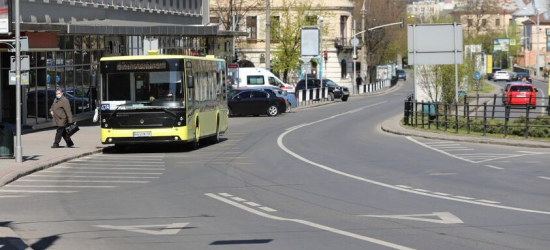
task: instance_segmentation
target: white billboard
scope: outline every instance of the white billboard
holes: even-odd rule
[[[311,27],[302,27],[301,32],[301,56],[304,57],[317,57],[319,54],[319,44],[320,32],[318,28],[313,26]]]
[[[408,61],[413,65],[426,65],[459,64],[463,64],[463,43],[462,24],[429,24],[415,25],[408,25]],[[455,50],[457,54],[455,62]]]

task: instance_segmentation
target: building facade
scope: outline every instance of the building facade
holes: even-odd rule
[[[20,0],[21,36],[28,36],[29,50],[20,54],[29,56],[30,61],[29,84],[22,86],[22,115],[21,119],[23,126],[38,128],[48,126],[51,122],[48,111],[55,95],[55,87],[63,88],[71,103],[72,111],[77,119],[89,118],[97,105],[98,65],[99,59],[104,56],[131,55],[145,54],[149,50],[157,50],[162,54],[185,54],[189,55],[212,54],[216,49],[219,54],[223,54],[222,44],[225,39],[219,39],[218,26],[207,25],[209,18],[209,0],[191,0],[187,1],[171,0],[60,0],[55,1],[41,0]],[[9,85],[10,57],[15,55],[5,47],[0,49],[0,122],[14,123],[16,119],[15,112],[15,86]],[[3,39],[14,37],[6,35]]]
[[[320,51],[319,57],[315,58],[312,67],[293,72],[288,83],[294,84],[304,76],[304,70],[311,76],[318,77],[321,73],[323,78],[329,78],[340,84],[351,86],[352,58],[352,47],[350,43],[352,32],[352,25],[353,1],[349,0],[321,0],[320,3],[323,12],[331,14],[323,18],[323,24],[328,32],[322,35],[323,47]],[[239,31],[246,32],[247,36],[237,40],[235,46],[235,52],[240,61],[247,61],[247,65],[266,68],[268,62],[265,60],[266,46],[266,6],[264,2],[260,8],[250,10],[239,20],[237,26]],[[281,21],[281,11],[289,6],[283,6],[283,0],[271,0],[271,12],[272,20]],[[216,11],[213,3],[211,9],[210,17],[211,23],[216,23],[220,22],[220,18],[215,15]],[[278,41],[274,39],[270,39],[271,57],[278,46]],[[318,17],[311,15],[311,24],[315,25],[319,24]],[[321,60],[323,56],[323,51],[327,51],[328,61]]]

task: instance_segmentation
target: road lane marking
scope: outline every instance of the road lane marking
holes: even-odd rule
[[[13,188],[116,188],[119,186],[86,186],[60,185],[8,185],[4,187]]]
[[[298,223],[304,225],[337,234],[376,244],[387,247],[399,250],[415,250],[415,249],[393,243],[357,234],[342,230],[326,226],[312,222],[304,220],[287,218],[276,216],[262,212],[233,201],[211,193],[205,193],[205,195],[212,198],[230,205],[253,214],[266,218],[279,221],[286,221]]]
[[[230,197],[234,195],[232,195],[227,193],[219,193],[219,195],[226,197]]]
[[[273,209],[272,208],[263,206],[264,207],[260,207],[258,208],[268,212],[277,212],[277,210]]]
[[[29,182],[60,182],[77,183],[81,183],[79,182],[86,183],[149,183],[149,181],[106,181],[86,180],[34,180],[24,179],[20,179],[16,181],[18,182],[22,182],[20,181]]]
[[[0,189],[0,192],[5,193],[75,193],[79,191],[67,191],[49,190],[12,190]]]
[[[0,198],[22,198],[27,196],[18,195],[14,195],[2,196],[0,194]]]
[[[254,207],[262,206],[261,205],[253,202],[252,202],[245,202],[243,203]]]
[[[162,164],[152,164],[154,165],[148,164],[106,164],[88,163],[84,162],[80,163],[81,162],[75,163],[77,162],[66,162],[65,164],[75,165],[94,166],[106,166],[125,167],[147,167],[160,166],[164,167],[166,165]]]
[[[413,187],[411,187],[403,185],[396,185],[396,186],[409,189]]]
[[[476,200],[474,198],[462,196],[453,196],[453,197],[461,199],[470,200]]]
[[[283,132],[277,139],[277,143],[280,149],[297,159],[303,162],[321,169],[346,177],[367,183],[400,191],[436,198],[484,206],[509,210],[514,211],[541,214],[550,215],[550,211],[545,211],[522,208],[493,204],[489,204],[481,202],[442,196],[430,193],[425,193],[403,188],[377,181],[354,175],[317,163],[310,160],[290,150],[284,145],[283,140],[286,135],[296,130],[294,129]],[[384,103],[386,102],[380,102],[364,107],[366,108],[373,107]],[[308,124],[315,124],[327,120],[327,118],[316,121]],[[460,157],[453,156],[445,152],[441,152],[454,158],[461,159]],[[408,140],[415,140],[407,136]]]
[[[442,196],[449,196],[452,194],[438,192],[434,192],[434,194]]]
[[[412,189],[419,192],[430,192],[430,191],[422,189]]]
[[[539,178],[549,180],[550,180],[550,178],[549,177],[539,176],[537,177]]]
[[[505,168],[498,167],[491,165],[484,165],[487,167],[500,170],[503,170]]]
[[[63,173],[82,174],[104,174],[123,175],[163,175],[163,173],[153,173],[133,172],[110,172],[102,171],[98,172],[88,171],[69,171],[71,172],[64,170],[55,170],[55,168],[54,168],[50,170],[43,170],[39,172],[42,173]]]
[[[446,151],[473,151],[474,149],[465,148],[463,149],[450,149]]]
[[[436,212],[429,214],[422,214],[400,215],[358,215],[364,217],[383,218],[394,219],[398,219],[418,221],[434,223],[443,224],[460,224],[465,223],[461,219],[454,215],[449,212]]]
[[[95,227],[110,229],[120,230],[151,235],[174,235],[181,231],[182,229],[190,223],[171,223],[173,224],[161,225],[141,225],[125,226],[103,225],[95,225]],[[149,228],[162,228],[159,232],[159,230],[146,229]]]
[[[247,201],[245,199],[238,197],[232,197],[230,198],[236,201],[242,202]]]
[[[164,168],[116,168],[104,167],[106,168],[98,167],[78,167],[62,166],[58,166],[54,168],[61,169],[82,169],[101,170],[133,170],[152,171],[163,171],[166,169]]]
[[[67,175],[59,175],[39,174],[32,174],[28,176],[27,177],[27,178],[38,177],[44,177],[65,178],[97,178],[116,179],[157,179],[161,177],[157,176],[138,176],[140,177],[134,176],[80,176],[70,175],[70,173],[67,173]]]
[[[495,204],[499,204],[500,202],[488,200],[476,200],[478,201],[488,203]]]

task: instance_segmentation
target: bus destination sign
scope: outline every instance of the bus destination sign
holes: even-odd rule
[[[117,62],[116,69],[116,70],[121,71],[127,71],[146,70],[164,70],[168,69],[167,62],[165,61],[123,61],[121,62]]]

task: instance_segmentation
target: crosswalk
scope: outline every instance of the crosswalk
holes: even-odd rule
[[[547,152],[531,151],[521,151],[499,152],[492,152],[488,150],[480,150],[459,142],[452,141],[430,140],[419,140],[411,137],[406,137],[411,141],[430,149],[449,156],[457,159],[472,163],[479,163],[525,156],[547,154]]]
[[[68,194],[81,192],[85,190],[102,190],[118,188],[123,185],[140,184],[145,184],[158,179],[163,175],[166,167],[163,154],[159,154],[143,156],[136,156],[100,154],[77,159],[62,164],[21,178],[7,185],[0,188],[0,198],[18,198],[33,195],[56,194]]]

